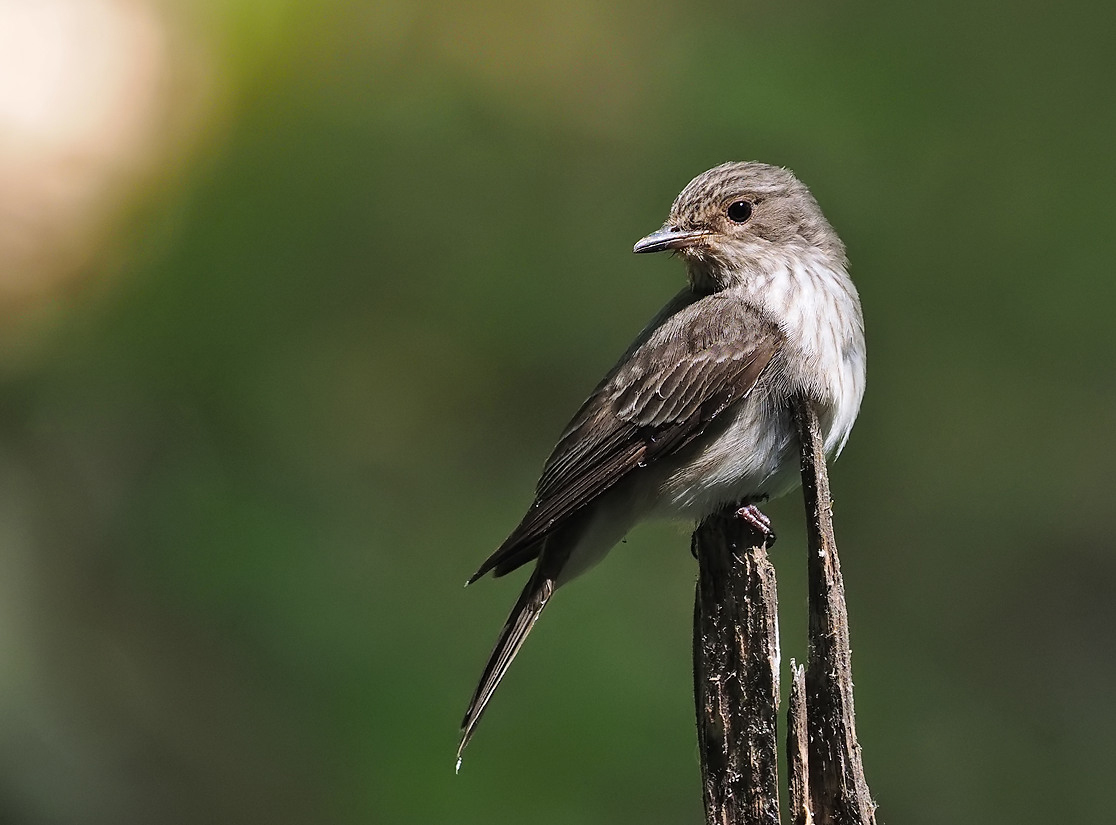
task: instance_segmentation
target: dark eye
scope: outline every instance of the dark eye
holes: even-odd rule
[[[726,210],[727,217],[732,221],[736,223],[744,223],[750,218],[753,210],[753,204],[747,200],[743,200],[732,203]]]

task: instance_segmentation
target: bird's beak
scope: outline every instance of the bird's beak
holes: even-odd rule
[[[667,225],[643,238],[636,243],[633,248],[633,253],[648,253],[679,249],[689,246],[706,237],[708,233],[702,230],[683,230]]]

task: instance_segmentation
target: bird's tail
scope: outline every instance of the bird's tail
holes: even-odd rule
[[[482,675],[481,679],[462,722],[462,736],[457,755],[459,768],[463,750],[469,742],[491,698],[519,650],[553,593],[556,586],[554,578],[540,574],[540,565],[525,586],[509,616],[500,634]]]

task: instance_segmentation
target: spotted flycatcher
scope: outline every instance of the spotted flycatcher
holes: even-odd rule
[[[849,436],[864,393],[866,357],[861,306],[849,275],[844,247],[807,188],[785,169],[754,162],[725,163],[696,177],[679,194],[663,227],[637,242],[634,252],[676,251],[684,259],[689,284],[650,322],[573,417],[544,466],[532,505],[513,532],[470,579],[470,584],[492,570],[499,577],[533,561],[535,568],[502,630],[463,721],[459,758],[504,674],[556,589],[596,563],[641,519],[660,516],[699,520],[731,503],[762,533],[770,524],[754,505],[792,490],[798,483],[799,446],[791,416],[791,399],[801,394],[811,401],[818,414],[829,458],[839,454]]]

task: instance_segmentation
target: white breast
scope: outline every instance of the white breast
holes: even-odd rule
[[[669,473],[659,491],[657,511],[700,518],[727,502],[754,495],[780,496],[798,485],[798,450],[787,402],[790,396],[804,391],[815,403],[825,438],[826,454],[834,458],[844,447],[858,412],[864,391],[866,359],[862,315],[856,290],[844,269],[827,266],[820,255],[806,253],[792,265],[776,268],[739,287],[749,301],[779,322],[786,339],[786,348],[779,354],[778,376],[768,376],[736,410],[726,428],[704,444],[698,454]]]
[[[792,266],[784,266],[749,288],[753,298],[782,326],[787,342],[786,365],[787,377],[794,390],[805,390],[817,405],[826,442],[826,451],[831,457],[839,454],[847,440],[859,410],[865,387],[866,357],[862,312],[856,289],[844,268],[836,268],[819,254],[802,254]]]

